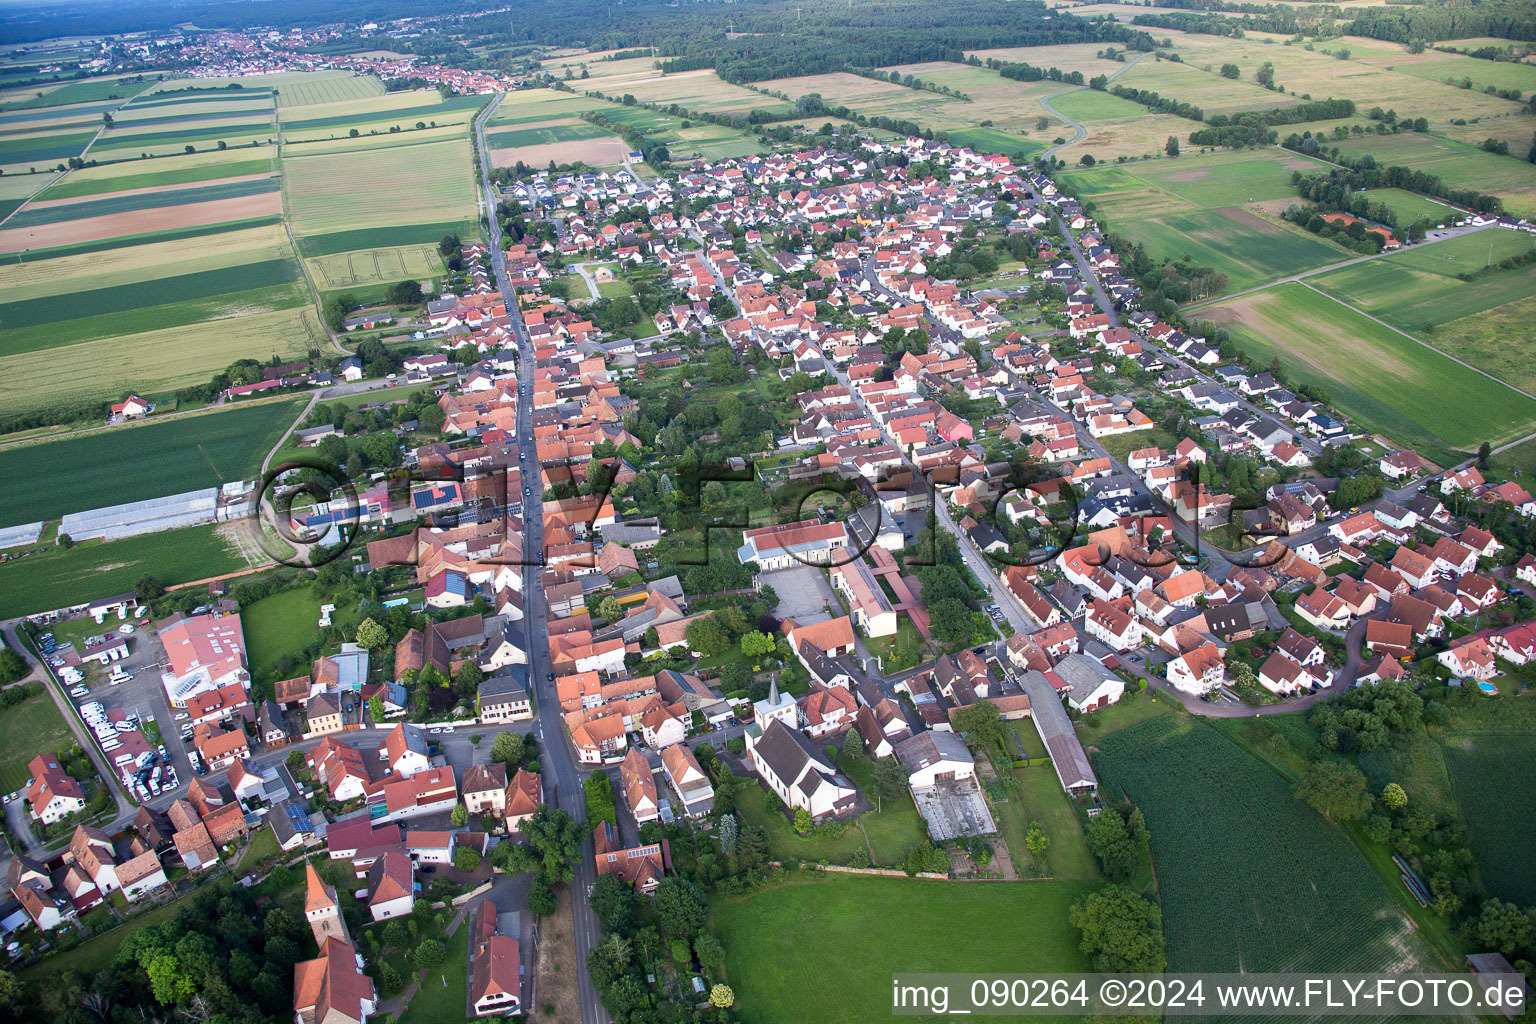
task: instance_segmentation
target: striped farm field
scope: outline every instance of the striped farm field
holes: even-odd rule
[[[56,180],[58,175],[52,171],[42,174],[0,175],[0,221],[6,217],[28,199],[46,188],[50,182]]]
[[[611,133],[601,127],[576,119],[559,120],[487,133],[487,145],[494,149],[506,149],[604,137]]]
[[[468,124],[476,112],[488,102],[488,97],[475,95],[443,98],[434,90],[405,94],[416,98],[416,103],[408,106],[379,107],[372,102],[360,104],[342,104],[357,109],[314,116],[294,117],[320,108],[288,108],[281,121],[284,140],[296,140],[345,136],[354,128],[364,135],[373,132],[385,134],[393,127],[412,129],[419,123],[432,127],[456,123]]]
[[[1340,829],[1293,796],[1291,785],[1271,767],[1210,726],[1184,716],[1163,715],[1101,738],[1094,760],[1107,792],[1129,796],[1146,818],[1156,870],[1170,970],[1221,972],[1319,971],[1400,972],[1440,969],[1383,880]]]
[[[308,236],[373,227],[474,221],[477,210],[468,139],[456,142],[442,142],[320,156],[297,155],[302,149],[284,149],[283,169],[291,224],[296,234]],[[440,233],[415,240],[427,241],[442,237]]]
[[[563,116],[573,116],[589,110],[606,108],[613,106],[598,98],[576,95],[551,89],[536,88],[513,91],[504,96],[491,118],[490,127],[508,124],[537,122]]]
[[[357,286],[388,284],[410,279],[423,280],[444,274],[445,268],[435,244],[389,247],[359,250],[311,258],[305,261],[306,268],[321,290],[333,290]]]
[[[1319,291],[1295,281],[1202,308],[1200,315],[1228,328],[1236,344],[1261,363],[1277,356],[1293,381],[1318,385],[1331,396],[1333,403],[1368,429],[1382,433],[1407,446],[1417,447],[1442,465],[1458,461],[1449,451],[1474,449],[1485,440],[1495,443],[1528,433],[1536,423],[1536,401],[1372,320]]]
[[[271,90],[250,88],[224,89],[196,89],[179,92],[173,89],[147,92],[131,100],[124,109],[141,110],[146,108],[171,109],[182,106],[214,103],[236,105],[248,103],[256,105],[272,106],[274,102]]]
[[[69,133],[25,134],[10,136],[0,136],[0,164],[9,167],[22,167],[30,165],[52,165],[80,155],[97,133],[93,130]]]
[[[204,383],[235,360],[247,357],[297,357],[325,343],[325,334],[312,309],[307,307],[228,318],[213,329],[202,323],[0,357],[0,413],[45,409],[61,399],[113,399],[126,389],[152,395]]]
[[[196,239],[282,224],[282,216],[279,212],[235,220],[140,232],[91,241],[70,243],[44,248],[26,250],[24,258],[7,256],[0,265],[13,265],[20,262],[26,265],[41,264],[51,260],[71,258],[185,239]]]
[[[100,198],[53,200],[43,197],[35,200],[11,219],[7,226],[13,228],[33,227],[144,210],[167,208],[241,197],[275,191],[281,186],[277,179],[263,174],[240,179],[167,190],[136,190],[129,194],[118,194]]]
[[[29,208],[17,212],[0,232],[0,253],[98,242],[125,236],[243,221],[282,213],[281,193],[271,178],[246,183],[234,193],[175,204],[164,201],[162,197],[184,194],[180,192],[153,192],[115,198],[122,202],[154,199],[155,203],[137,202],[133,206],[90,215],[63,214],[69,205],[44,207],[34,212]],[[76,205],[91,206],[113,200],[92,200]]]
[[[32,88],[17,91],[16,99],[0,103],[0,110],[30,109],[109,100],[125,100],[150,87],[160,77],[139,75],[128,78],[102,78],[66,83],[56,87]]]
[[[185,122],[184,126],[135,133],[128,125],[102,134],[87,152],[96,159],[126,159],[136,155],[156,156],[184,152],[187,146],[192,146],[194,150],[217,149],[220,142],[231,147],[252,145],[271,141],[276,135],[275,124],[270,111],[250,116],[223,116],[211,119]]]
[[[348,253],[358,250],[371,249],[408,248],[420,244],[425,240],[439,240],[446,235],[454,234],[469,238],[480,227],[470,220],[432,223],[393,225],[333,232],[297,238],[300,255],[306,258],[321,257]]]
[[[293,260],[277,259],[215,270],[202,270],[188,274],[0,304],[0,356],[63,346],[72,343],[210,321],[236,315],[243,316],[303,305],[307,297],[298,280],[298,268]]]
[[[170,158],[147,165],[134,163],[103,165],[76,171],[38,197],[42,201],[66,199],[152,188],[175,186],[276,172],[275,161],[269,157],[249,158],[247,150],[203,153],[188,157]],[[108,170],[117,173],[92,176],[88,172]],[[142,170],[146,166],[157,168],[153,170]],[[184,161],[203,161],[198,164]]]
[[[170,81],[139,98],[143,100],[157,99],[163,93],[190,86],[202,89],[219,88],[238,83],[244,89],[264,90],[274,94],[278,107],[301,106],[380,96],[386,91],[377,77],[359,75],[346,71],[319,71],[315,72],[286,72],[262,75]]]

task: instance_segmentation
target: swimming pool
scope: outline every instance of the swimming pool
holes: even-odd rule
[[[1492,696],[1497,695],[1498,691],[1496,686],[1490,682],[1486,681],[1478,681],[1478,689],[1485,695]]]

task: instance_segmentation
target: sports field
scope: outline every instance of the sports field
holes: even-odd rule
[[[1471,847],[1486,885],[1492,894],[1526,907],[1536,904],[1536,860],[1529,855],[1530,823],[1536,819],[1536,737],[1516,732],[1498,732],[1447,740],[1443,746],[1456,797],[1471,834]]]
[[[1101,738],[1095,761],[1106,792],[1129,795],[1147,818],[1163,911],[1170,971],[1407,971],[1431,969],[1427,953],[1381,879],[1339,829],[1293,797],[1290,785],[1270,767],[1209,726],[1184,717],[1165,715]]]
[[[0,357],[0,413],[48,407],[60,399],[113,399],[131,389],[147,396],[206,382],[216,373],[241,357],[297,357],[326,341],[313,309],[306,307],[234,317],[219,322],[217,329],[199,323]]]
[[[283,168],[290,218],[295,233],[306,236],[373,227],[473,221],[477,213],[468,139],[319,156],[302,155],[302,146],[284,149]],[[418,239],[424,241],[440,239],[442,232]]]
[[[1462,281],[1457,274],[1479,271],[1506,258],[1531,250],[1533,238],[1520,232],[1487,229],[1448,240],[1410,248],[1406,251],[1310,278],[1309,283],[1344,301],[1403,330],[1428,338],[1434,327],[1536,294],[1536,265],[1498,272],[1470,281]]]
[[[64,514],[214,486],[224,482],[257,478],[265,455],[297,417],[305,399],[289,398],[101,430],[46,442],[0,447],[0,477],[9,482],[0,497],[0,527],[59,518]]]
[[[1338,407],[1368,429],[1379,431],[1404,444],[1426,450],[1435,461],[1445,463],[1451,449],[1473,449],[1485,439],[1496,443],[1529,432],[1536,423],[1536,402],[1378,323],[1304,284],[1295,281],[1203,308],[1201,314],[1228,328],[1236,342],[1260,363],[1277,356],[1293,380],[1322,386]]]
[[[736,1011],[745,1024],[814,1019],[820,1024],[860,1024],[890,1013],[890,974],[913,971],[1085,971],[1091,969],[1078,947],[1080,935],[1068,920],[1068,907],[1097,888],[1092,884],[1049,882],[986,885],[805,872],[792,881],[742,897],[715,901],[711,922],[727,950],[728,981],[737,996]],[[815,965],[814,969],[792,968],[790,964]]]
[[[150,572],[167,585],[202,579],[244,569],[250,566],[228,534],[241,524],[214,524],[120,540],[105,544],[97,541],[82,541],[70,549],[52,548],[0,564],[0,617],[9,618],[80,604],[106,594],[131,590],[136,580]]]

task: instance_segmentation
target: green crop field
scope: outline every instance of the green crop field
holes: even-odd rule
[[[357,250],[408,247],[430,241],[434,244],[447,234],[457,234],[466,239],[474,236],[479,226],[473,222],[459,221],[446,221],[437,223],[401,225],[332,232],[302,237],[298,239],[300,254],[306,258],[342,254]]]
[[[246,569],[250,565],[232,542],[220,534],[243,528],[243,524],[214,524],[120,540],[105,544],[95,541],[82,541],[69,549],[51,548],[0,563],[0,617],[10,618],[83,603],[103,595],[128,591],[145,573],[152,573],[168,586]]]
[[[1340,830],[1294,797],[1289,784],[1270,767],[1206,724],[1177,716],[1162,716],[1102,738],[1095,761],[1107,793],[1128,795],[1144,813],[1150,831],[1171,971],[1357,971],[1429,969],[1425,951],[1384,883]]]
[[[374,227],[472,221],[477,213],[468,140],[319,156],[294,155],[291,150],[284,154],[283,166],[291,223],[296,234],[307,236]],[[402,241],[427,241],[442,237],[440,232],[434,236],[407,239]],[[381,241],[375,245],[400,244]]]
[[[1498,441],[1526,433],[1536,421],[1536,402],[1446,358],[1441,354],[1372,321],[1339,302],[1300,283],[1288,283],[1203,308],[1202,315],[1228,328],[1235,342],[1262,363],[1278,356],[1293,380],[1318,385],[1327,391],[1337,406],[1368,428],[1439,455],[1438,463],[1450,458],[1447,449],[1473,449],[1484,440]]]
[[[45,693],[40,693],[6,710],[0,717],[0,790],[8,794],[21,788],[30,778],[27,765],[37,754],[54,752],[71,746],[74,738],[53,700]]]
[[[1430,334],[1439,325],[1478,313],[1536,293],[1536,265],[1495,272],[1468,282],[1454,275],[1479,270],[1487,264],[1491,250],[1493,263],[1531,248],[1531,240],[1519,232],[1487,230],[1436,243],[1309,278],[1310,284],[1400,329],[1432,341]]]
[[[0,448],[0,476],[9,482],[0,497],[0,526],[54,519],[68,513],[214,486],[227,481],[257,478],[263,457],[294,421],[305,400],[292,398],[102,430],[52,441]]]
[[[39,198],[45,200],[68,199],[114,192],[171,185],[185,184],[266,173],[275,169],[272,160],[261,158],[132,174],[121,174],[114,177],[94,179],[78,178],[75,174],[51,187]]]
[[[298,281],[298,267],[290,259],[268,261],[130,284],[0,304],[0,352],[0,356],[68,344],[82,340],[174,326],[215,318],[211,310],[249,312],[278,300],[280,308],[304,304],[305,296],[297,289],[281,289],[263,300],[252,293]],[[152,307],[163,311],[157,314],[148,312]]]
[[[424,103],[402,108],[381,107],[371,111],[360,109],[351,113],[306,118],[284,116],[279,120],[284,133],[307,132],[323,129],[357,127],[361,129],[368,125],[378,123],[398,124],[404,127],[411,127],[418,121],[442,124],[466,122],[488,101],[488,97],[480,95],[456,96],[442,99],[434,92],[430,94],[439,102]],[[303,112],[295,108],[285,108],[292,112]]]
[[[592,124],[579,121],[573,124],[556,124],[536,125],[510,130],[488,133],[487,145],[492,148],[510,148],[604,137],[610,134],[608,130]]]
[[[1456,796],[1469,828],[1472,848],[1485,884],[1494,895],[1526,907],[1536,903],[1536,860],[1530,856],[1530,823],[1536,819],[1536,737],[1512,732],[1476,734],[1464,740],[1449,740],[1443,745]]]
[[[269,111],[258,116],[222,117],[217,119],[220,123],[201,127],[187,127],[171,130],[125,134],[121,131],[103,135],[89,148],[91,158],[122,159],[127,155],[142,153],[156,154],[181,152],[188,145],[198,148],[216,149],[218,141],[234,146],[273,140],[276,129]]]
[[[951,144],[970,148],[981,153],[994,153],[1020,159],[1027,159],[1047,148],[1047,144],[1007,133],[993,128],[974,127],[953,130],[948,133]]]
[[[69,83],[53,89],[43,89],[43,96],[31,95],[25,100],[3,104],[0,109],[14,110],[61,106],[70,104],[113,99],[127,99],[157,81],[159,76],[136,76],[132,79],[95,79]]]
[[[1146,246],[1149,252],[1165,258],[1190,257],[1197,265],[1214,267],[1228,275],[1228,289],[1238,291],[1349,258],[1348,253],[1322,240],[1291,227],[1266,220],[1235,207],[1167,214],[1124,225],[1127,234]]]
[[[51,165],[81,154],[94,136],[94,130],[80,133],[31,135],[6,138],[0,138],[0,164],[11,165],[25,165],[32,164]]]
[[[247,645],[247,657],[252,672],[258,679],[275,681],[279,678],[275,673],[278,661],[285,657],[296,658],[319,638],[320,599],[311,586],[293,586],[273,594],[243,608],[241,612],[242,629]]]
[[[1076,193],[1099,204],[1105,216],[1114,218],[1123,196],[1133,197],[1146,192],[1161,193],[1173,208],[1209,209],[1295,196],[1290,177],[1294,170],[1306,172],[1325,170],[1327,165],[1296,154],[1272,150],[1254,150],[1156,161],[1133,167],[1120,166],[1068,172],[1061,177]]]
[[[141,210],[168,208],[218,200],[266,194],[278,191],[282,184],[276,177],[253,180],[226,182],[192,188],[114,196],[98,199],[52,205],[32,205],[12,217],[6,224],[7,228],[27,228],[93,217],[99,217]]]
[[[1508,212],[1525,217],[1536,213],[1536,166],[1512,156],[1501,156],[1483,151],[1476,146],[1428,133],[1413,132],[1387,136],[1354,138],[1336,143],[1341,153],[1355,159],[1370,154],[1380,166],[1403,166],[1438,176],[1450,186],[1475,190],[1501,197]]]
[[[125,109],[163,108],[189,104],[204,104],[212,102],[236,104],[250,103],[254,105],[272,105],[272,95],[271,90],[245,87],[240,89],[194,90],[176,94],[176,90],[168,89],[145,94],[144,98],[137,97],[126,105]]]
[[[382,96],[385,92],[383,84],[373,76],[358,75],[348,71],[318,71],[314,72],[286,72],[256,76],[195,79],[189,83],[194,88],[209,92],[195,94],[224,96],[223,87],[238,83],[243,90],[252,89],[274,94],[279,107],[301,106]],[[162,87],[141,96],[141,100],[158,100],[162,94],[174,94],[186,80],[165,82]]]
[[[240,357],[295,358],[327,343],[312,308],[297,308],[224,319],[214,329],[204,324],[194,324],[0,357],[0,413],[50,408],[61,399],[113,400],[132,389],[148,396],[206,382]]]
[[[1078,948],[1079,936],[1066,917],[1071,904],[1091,894],[1095,885],[1059,882],[977,885],[866,876],[807,874],[746,896],[715,901],[712,922],[726,949],[728,980],[737,997],[736,1011],[745,1024],[814,1019],[819,1024],[852,1024],[890,1015],[890,974],[914,971],[1001,971],[1014,972],[1085,971],[1091,969]],[[796,969],[792,964],[815,965],[814,970]]]

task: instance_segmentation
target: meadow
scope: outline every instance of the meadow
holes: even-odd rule
[[[1392,209],[1398,219],[1398,224],[1405,228],[1422,218],[1428,220],[1432,226],[1445,222],[1450,218],[1458,216],[1458,210],[1407,190],[1389,188],[1366,190],[1360,194],[1373,203],[1381,203]]]
[[[0,447],[0,476],[9,482],[0,498],[0,526],[56,519],[64,514],[215,486],[223,482],[258,478],[262,459],[295,420],[305,399],[286,398],[90,432],[50,441]]]
[[[1496,442],[1527,432],[1536,421],[1536,402],[1371,320],[1326,295],[1295,281],[1203,308],[1201,314],[1228,328],[1233,338],[1253,359],[1265,363],[1277,356],[1294,382],[1315,384],[1326,390],[1336,405],[1367,429],[1383,432],[1401,443],[1422,448],[1438,463],[1455,462],[1448,450],[1474,448],[1484,440]]]
[[[0,357],[0,413],[45,408],[61,398],[111,400],[132,389],[146,397],[206,382],[238,358],[299,357],[326,340],[313,310],[306,307],[228,318],[215,331],[199,323]]]
[[[1495,229],[1487,229],[1448,240],[1414,247],[1403,252],[1309,278],[1309,283],[1353,306],[1410,333],[1426,337],[1441,325],[1536,293],[1536,265],[1483,275],[1472,281],[1463,281],[1456,274],[1479,271],[1489,264],[1531,249],[1531,239],[1522,233]]]
[[[1511,156],[1505,157],[1483,151],[1476,146],[1427,133],[1402,133],[1397,135],[1352,139],[1335,143],[1341,153],[1355,159],[1368,154],[1381,166],[1405,166],[1437,176],[1451,186],[1476,190],[1500,197],[1508,212],[1518,215],[1536,215],[1536,166]]]
[[[504,96],[491,116],[488,127],[493,128],[503,125],[543,121],[557,117],[572,116],[589,110],[606,108],[612,105],[600,99],[577,94],[566,93],[550,89],[537,88],[514,91]]]
[[[1295,798],[1288,783],[1270,767],[1209,726],[1180,716],[1162,716],[1102,738],[1095,761],[1107,793],[1124,793],[1143,811],[1150,831],[1171,971],[1408,971],[1427,968],[1426,953],[1383,882],[1342,832]]]
[[[1067,918],[1069,906],[1094,891],[1092,884],[1053,882],[981,885],[805,872],[790,881],[743,897],[715,901],[711,923],[727,949],[726,973],[737,998],[736,1013],[748,1024],[805,1019],[810,1005],[819,1024],[854,1024],[889,1013],[891,973],[924,971],[1087,971],[1088,963],[1078,949],[1079,935]]]
[[[296,235],[312,236],[377,227],[474,221],[476,208],[469,143],[463,140],[319,156],[297,155],[291,148],[284,151],[283,168],[290,220]],[[421,236],[414,241],[436,241],[443,232]]]
[[[52,753],[70,746],[73,741],[72,735],[58,708],[47,694],[39,693],[8,709],[0,719],[0,791],[9,794],[19,789],[29,781],[28,763],[40,753]]]
[[[275,682],[278,677],[274,674],[279,660],[285,657],[295,658],[320,637],[318,624],[321,602],[313,587],[296,585],[277,592],[243,608],[241,612],[241,626],[247,645],[247,659],[254,677],[260,680]]]
[[[139,75],[131,78],[107,77],[71,82],[51,87],[27,88],[14,100],[9,99],[0,106],[0,110],[21,110],[63,106],[73,104],[125,99],[145,89],[160,77]]]
[[[1229,80],[1212,70],[1189,63],[1181,63],[1145,58],[1116,78],[1113,84],[1141,90],[1148,90],[1199,106],[1207,115],[1255,110],[1264,110],[1296,105],[1297,98],[1265,90],[1248,76],[1241,80]]]
[[[1480,313],[1439,325],[1428,339],[1437,348],[1473,364],[1527,392],[1536,393],[1536,360],[1528,343],[1531,323],[1536,323],[1536,295],[1528,295]],[[1536,473],[1536,464],[1530,470]]]
[[[1536,903],[1536,861],[1529,855],[1530,823],[1536,819],[1536,737],[1514,732],[1480,733],[1467,740],[1448,740],[1442,745],[1458,803],[1470,829],[1472,850],[1486,885],[1492,894],[1526,907]]]
[[[150,572],[168,586],[246,569],[250,565],[226,534],[242,524],[212,524],[124,539],[105,544],[98,541],[83,541],[68,549],[52,547],[0,564],[0,616],[10,618],[80,604],[103,595],[131,590],[136,580]]]
[[[686,109],[717,113],[746,114],[754,108],[777,112],[787,109],[783,102],[722,80],[710,69],[664,73],[654,67],[655,58],[647,57],[613,60],[591,59],[589,54],[545,62],[545,68],[561,74],[565,67],[573,67],[577,73],[585,66],[591,77],[582,83],[616,99],[628,93],[641,102],[653,102],[665,105],[676,103]]]

